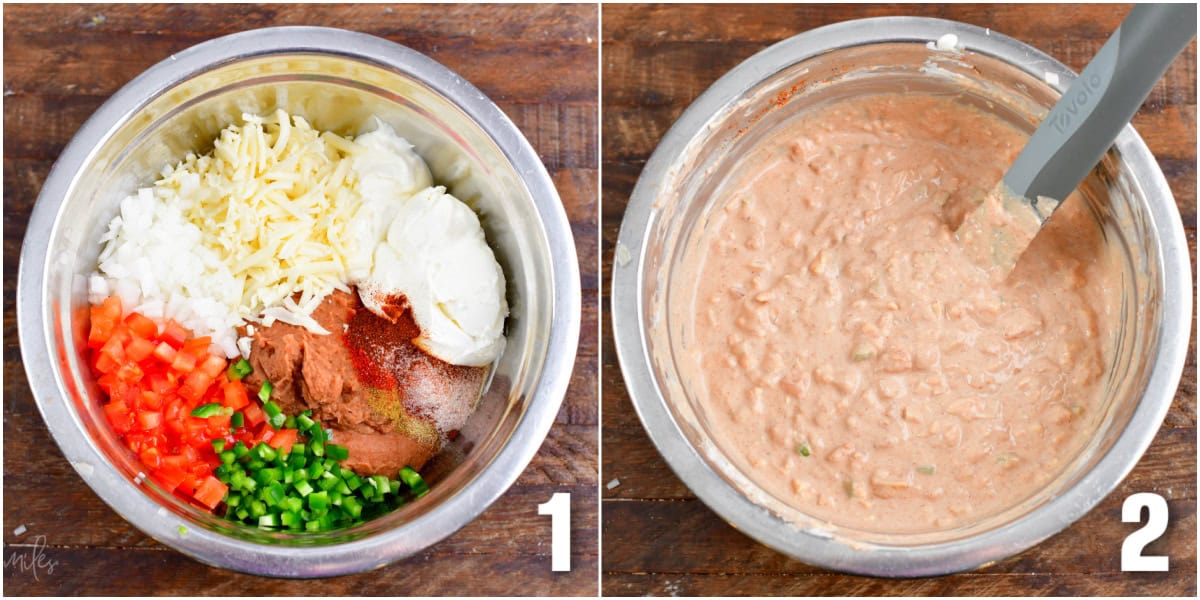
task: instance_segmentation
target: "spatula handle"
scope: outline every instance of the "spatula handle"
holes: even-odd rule
[[[1131,119],[1173,60],[1196,35],[1197,4],[1137,4],[1039,126],[1004,178],[1004,183],[1016,196],[1034,199],[1044,196],[1061,201],[1073,191],[1099,161],[1123,128]]]

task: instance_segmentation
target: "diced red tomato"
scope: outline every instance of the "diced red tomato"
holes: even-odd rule
[[[285,452],[290,452],[293,445],[296,441],[298,437],[298,430],[294,429],[281,429],[276,431],[272,437],[266,442],[271,446],[278,449],[282,449]]]
[[[206,419],[207,423],[207,427],[211,430],[215,429],[216,437],[219,437],[224,434],[222,432],[226,431],[230,428],[232,417],[230,414],[219,413],[215,415],[211,416]]]
[[[103,306],[92,306],[90,309],[90,325],[88,343],[89,348],[96,349],[102,347],[107,340],[112,337],[112,331],[116,321],[107,315]]]
[[[196,489],[199,483],[198,478],[193,474],[187,472],[178,489],[188,496],[194,497]]]
[[[202,336],[200,337],[192,338],[185,341],[181,349],[183,351],[198,355],[207,354],[208,350],[212,343],[210,336]]]
[[[125,434],[124,438],[128,447],[136,453],[140,453],[144,448],[151,447],[153,445],[146,434],[142,432],[132,432]]]
[[[210,378],[200,371],[195,371],[188,375],[183,384],[179,387],[178,392],[180,396],[189,402],[194,403],[201,398],[212,382]]]
[[[228,361],[220,356],[211,354],[198,366],[198,371],[208,376],[210,380],[214,380],[225,371]]]
[[[103,346],[100,350],[102,355],[106,355],[115,363],[124,363],[126,358],[124,348],[121,342],[115,337],[111,337]]]
[[[91,307],[89,314],[90,318],[89,347],[94,348],[99,348],[112,337],[115,326],[120,320],[122,312],[120,298],[115,296],[107,299],[100,305]]]
[[[129,359],[136,362],[141,362],[151,355],[155,349],[155,344],[151,341],[145,338],[135,336],[125,348],[125,352]]]
[[[176,398],[168,403],[165,412],[166,424],[170,430],[177,434],[181,434],[185,431],[184,420],[187,408],[185,403],[180,399]]]
[[[264,424],[265,414],[241,381],[230,381],[225,372],[229,362],[220,354],[210,354],[211,340],[206,337],[193,338],[179,323],[170,320],[160,329],[153,320],[134,312],[122,319],[121,300],[114,297],[89,309],[91,320],[87,341],[91,352],[90,366],[96,376],[98,385],[110,398],[102,407],[106,419],[131,451],[137,455],[153,480],[166,490],[185,496],[212,510],[221,502],[227,490],[212,473],[222,463],[211,445],[214,439],[224,439],[229,447],[241,440],[252,447],[273,429]],[[218,414],[205,418],[191,417],[191,412],[201,404],[220,403],[224,407]],[[233,431],[230,415],[240,409],[246,417],[246,426]],[[277,447],[292,446],[295,430],[273,440]]]
[[[163,363],[168,364],[172,364],[178,351],[169,343],[164,341],[158,344],[155,348],[153,354],[154,357]]]
[[[117,322],[113,328],[110,340],[114,340],[123,346],[131,340],[133,335],[130,331],[127,325],[122,322]]]
[[[250,402],[245,386],[241,381],[227,381],[222,385],[223,397],[223,405],[236,411],[246,407]]]
[[[204,479],[202,484],[198,487],[194,496],[197,501],[211,509],[215,508],[224,498],[228,489],[227,486],[216,478],[210,475]]]
[[[125,318],[124,322],[131,332],[142,338],[147,339],[155,338],[158,334],[158,328],[154,321],[138,313],[131,313]]]
[[[196,447],[192,445],[186,445],[181,448],[181,454],[189,464],[197,462],[199,458],[199,453]],[[202,432],[202,424],[200,430]]]
[[[189,335],[186,329],[182,327],[179,323],[173,320],[168,320],[164,326],[161,334],[160,339],[168,343],[172,346],[177,349],[183,346]]]
[[[101,307],[103,312],[103,316],[114,321],[120,320],[122,313],[123,315],[122,303],[119,296],[111,296],[102,301]]]
[[[153,471],[151,475],[167,492],[171,492],[175,490],[185,478],[187,476],[185,472],[182,468],[174,466],[167,466],[164,458],[162,467]]]
[[[265,414],[257,403],[249,403],[242,411],[244,415],[246,428],[251,428],[265,422]]]
[[[144,409],[155,411],[159,411],[162,407],[163,401],[161,395],[151,390],[142,390],[140,394],[139,405]]]
[[[132,429],[132,425],[129,411],[123,401],[119,400],[113,400],[104,406],[104,411],[109,422],[117,433],[125,433]]]
[[[162,459],[164,466],[181,470],[181,471],[187,467],[188,461],[186,457],[178,454],[173,454],[162,457],[164,458]]]
[[[196,363],[196,356],[185,351],[178,351],[170,368],[174,371],[185,374],[190,373],[195,369]]]
[[[136,363],[130,362],[126,362],[119,367],[115,373],[117,379],[122,382],[131,383],[139,381],[144,375],[143,371]]]
[[[161,453],[156,447],[148,447],[141,450],[139,457],[144,465],[153,471],[161,467]]]
[[[117,382],[115,374],[109,372],[101,376],[96,380],[99,387],[111,396],[113,387]]]
[[[149,387],[149,390],[163,397],[173,393],[176,387],[175,384],[168,375],[160,370],[151,370],[148,374],[144,383]]]
[[[95,368],[102,373],[111,373],[118,367],[118,363],[107,354],[101,353],[96,355],[94,364]]]
[[[206,460],[206,457],[201,457],[198,462],[191,467],[192,474],[196,477],[198,481],[212,474],[212,465]]]
[[[142,430],[150,430],[158,428],[160,426],[162,419],[162,412],[142,410],[143,411],[138,411],[137,421]]]

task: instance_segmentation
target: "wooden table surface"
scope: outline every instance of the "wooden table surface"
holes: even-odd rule
[[[598,12],[596,5],[546,6],[519,5],[485,6],[340,5],[332,6],[6,5],[4,11],[4,590],[11,595],[451,595],[595,595],[597,588],[597,426],[598,420],[597,229],[598,161],[596,148]],[[573,227],[582,275],[584,308],[578,359],[568,393],[547,440],[517,483],[479,518],[444,541],[414,557],[370,573],[313,581],[285,581],[249,576],[204,566],[145,536],[109,509],[63,459],[38,413],[25,378],[16,334],[15,289],[19,251],[31,208],[53,161],[86,118],[109,96],[144,69],[182,49],[228,33],[265,26],[302,24],[333,26],[370,33],[416,49],[455,70],[493,99],[527,136],[553,177]],[[556,492],[572,493],[572,571],[558,574],[550,571],[550,517],[537,515],[537,506]]]
[[[818,569],[784,557],[733,529],[706,507],[676,477],[652,445],[632,410],[612,345],[611,322],[603,320],[602,385],[602,485],[619,479],[618,487],[602,490],[602,591],[607,595],[671,594],[684,595],[1191,595],[1196,594],[1196,365],[1194,340],[1180,387],[1166,420],[1149,450],[1117,490],[1073,526],[1023,554],[970,573],[928,579],[888,580],[848,576]],[[789,5],[656,6],[615,4],[602,6],[602,279],[610,282],[611,262],[626,201],[648,156],[679,114],[718,77],[762,48],[799,32],[857,17],[909,14],[948,18],[994,29],[1040,48],[1079,71],[1126,14],[1126,6],[841,5],[837,6]],[[1196,58],[1194,42],[1154,91],[1133,121],[1167,176],[1186,227],[1195,272],[1196,208]],[[1120,504],[1129,493],[1155,491],[1168,500],[1171,518],[1167,534],[1149,546],[1146,553],[1170,555],[1170,573],[1121,573],[1119,553],[1123,538],[1140,526],[1120,522]],[[607,294],[601,294],[605,315],[609,307]]]

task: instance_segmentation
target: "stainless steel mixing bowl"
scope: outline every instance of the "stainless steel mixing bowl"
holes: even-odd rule
[[[418,52],[372,36],[327,28],[289,27],[250,31],[206,42],[165,59],[122,88],[87,121],[61,155],[45,183],[32,214],[21,255],[17,306],[22,356],[41,413],[67,460],[106,503],[145,533],[201,561],[255,574],[296,577],[328,576],[369,569],[412,554],[450,535],[477,516],[510,486],[533,457],[552,424],[567,387],[576,352],[581,307],[579,273],[571,230],[552,181],[529,143],[495,104],[457,74]],[[246,112],[264,114],[278,107],[305,117],[318,129],[354,135],[377,114],[413,143],[430,166],[435,178],[476,210],[506,275],[511,313],[506,325],[507,349],[495,364],[491,384],[467,426],[428,470],[432,493],[397,511],[353,529],[317,535],[271,533],[226,522],[161,492],[151,483],[134,484],[140,466],[111,431],[98,408],[101,394],[85,366],[86,275],[96,268],[100,235],[125,195],[154,181],[159,169],[193,151],[208,151],[218,131]]]
[[[1034,48],[989,30],[946,20],[901,17],[851,21],[806,32],[769,47],[728,72],[693,103],[667,133],[644,168],[626,210],[614,259],[612,298],[614,332],[619,359],[633,403],[650,437],[676,473],[708,506],[740,530],[767,545],[805,562],[847,572],[884,576],[923,576],[966,570],[1015,554],[1058,532],[1090,510],[1126,476],[1153,439],[1175,393],[1187,350],[1192,299],[1188,249],[1174,200],[1156,162],[1134,129],[1128,125],[1092,177],[1081,188],[1126,274],[1122,284],[1121,322],[1115,326],[1116,355],[1110,367],[1103,405],[1095,419],[1096,435],[1039,494],[1013,500],[1013,507],[958,529],[907,534],[854,530],[816,519],[758,487],[730,458],[721,440],[711,437],[702,411],[676,367],[677,330],[669,306],[689,299],[672,284],[698,274],[680,274],[681,259],[718,194],[714,193],[745,151],[809,107],[862,95],[906,91],[948,94],[1030,132],[1076,76],[1068,68]],[[960,51],[938,51],[933,41],[954,33]]]

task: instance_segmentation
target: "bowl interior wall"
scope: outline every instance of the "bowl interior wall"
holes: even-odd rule
[[[507,350],[493,365],[489,385],[470,421],[425,470],[433,486],[428,497],[354,529],[333,534],[294,536],[229,525],[149,485],[142,487],[172,511],[202,525],[254,540],[305,544],[326,543],[377,533],[427,514],[481,474],[521,421],[541,373],[550,327],[549,291],[554,289],[547,240],[532,198],[512,163],[485,129],[451,100],[423,82],[400,71],[346,57],[323,54],[268,55],[218,66],[179,81],[142,106],[128,106],[125,119],[97,146],[69,190],[57,218],[50,243],[51,264],[46,273],[48,290],[55,303],[55,351],[63,363],[66,388],[75,391],[75,408],[93,443],[131,480],[139,472],[137,461],[117,440],[98,409],[102,395],[89,374],[82,351],[86,348],[87,277],[95,268],[100,247],[96,242],[118,210],[120,200],[140,187],[151,185],[164,166],[175,164],[189,152],[207,153],[219,131],[247,113],[266,114],[280,108],[307,119],[315,128],[350,136],[370,130],[370,116],[378,116],[411,142],[430,166],[435,181],[475,209],[506,278],[510,315],[506,323]]]
[[[681,158],[671,169],[646,236],[642,315],[651,367],[673,418],[700,459],[724,480],[778,518],[782,525],[835,535],[860,543],[899,546],[939,543],[966,538],[1005,525],[1038,508],[1078,481],[1101,459],[1124,429],[1146,388],[1159,339],[1163,284],[1157,240],[1146,206],[1145,193],[1116,150],[1110,152],[1081,188],[1123,272],[1119,323],[1114,324],[1115,349],[1101,411],[1091,416],[1098,433],[1042,492],[1017,502],[1012,508],[951,531],[905,534],[849,530],[813,518],[759,488],[715,440],[687,381],[682,381],[675,363],[681,325],[670,320],[672,302],[690,302],[692,273],[686,272],[683,257],[696,253],[694,234],[706,227],[709,212],[745,151],[811,108],[847,98],[882,93],[939,93],[990,113],[1030,134],[1059,95],[1039,78],[995,58],[970,52],[958,57],[929,52],[923,43],[895,42],[832,50],[767,76],[711,118],[686,147]]]

